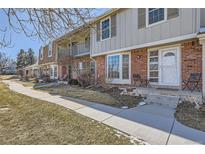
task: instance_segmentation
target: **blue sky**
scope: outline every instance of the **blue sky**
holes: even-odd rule
[[[36,40],[33,39],[25,36],[23,33],[17,33],[9,30],[10,34],[11,32],[12,44],[13,45],[15,45],[12,48],[8,47],[9,48],[4,48],[0,49],[1,52],[5,52],[9,57],[15,60],[16,60],[17,53],[18,53],[20,49],[24,49],[25,51],[29,49],[30,48],[32,48],[36,55],[37,55],[39,49],[42,43],[41,41],[36,39]],[[8,21],[1,9],[0,10],[0,28],[3,29],[6,27],[8,27]],[[0,32],[0,37],[1,39],[2,37],[1,35],[4,34]],[[8,33],[7,32],[7,36],[11,35]]]
[[[20,49],[24,49],[25,51],[29,49],[30,48],[32,48],[35,53],[36,57],[37,56],[40,46],[44,43],[37,39],[34,39],[27,37],[22,33],[16,33],[12,31],[11,30],[12,43],[15,45],[11,48],[6,48],[0,49],[1,52],[5,52],[9,57],[15,60],[16,60],[17,53],[18,53]],[[3,27],[7,26],[8,22],[7,19],[3,13],[1,9],[0,10],[0,28],[3,29]],[[95,13],[98,15],[104,12],[109,9],[97,9],[99,10]]]

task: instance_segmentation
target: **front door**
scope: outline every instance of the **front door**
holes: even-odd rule
[[[161,55],[160,56],[160,84],[163,85],[175,86],[179,86],[179,49],[177,48],[171,48],[169,49],[164,49],[160,51]]]

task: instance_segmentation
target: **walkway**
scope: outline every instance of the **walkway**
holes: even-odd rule
[[[205,144],[205,132],[190,128],[183,125],[176,121],[175,122],[174,114],[175,110],[170,108],[164,107],[156,104],[148,105],[143,106],[130,109],[121,109],[108,106],[100,104],[89,102],[84,100],[80,100],[67,97],[63,97],[58,95],[53,95],[43,92],[37,91],[27,87],[22,86],[21,84],[10,81],[2,81],[9,85],[9,88],[14,91],[28,96],[60,105],[83,115],[89,117],[107,125],[108,125],[128,134],[151,144]]]

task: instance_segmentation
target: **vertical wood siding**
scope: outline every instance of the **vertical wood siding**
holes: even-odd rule
[[[112,38],[97,42],[96,39],[96,32],[95,30],[91,30],[91,54],[95,54],[119,49],[133,46],[162,40],[172,38],[189,34],[192,34],[198,32],[200,25],[196,20],[197,15],[201,12],[197,11],[197,9],[187,8],[185,8],[179,9],[179,16],[175,18],[170,19],[164,22],[148,27],[140,29],[138,29],[138,9],[136,8],[134,9],[126,9],[122,11],[117,13],[116,19],[117,25],[116,30],[117,32],[116,37],[112,37]]]

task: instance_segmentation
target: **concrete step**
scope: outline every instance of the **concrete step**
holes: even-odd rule
[[[144,101],[147,103],[156,103],[160,105],[167,106],[172,108],[176,108],[179,100],[179,97],[175,96],[159,95],[147,95],[147,97]]]

